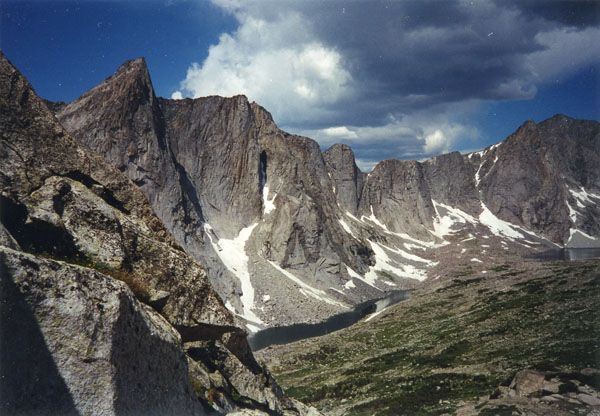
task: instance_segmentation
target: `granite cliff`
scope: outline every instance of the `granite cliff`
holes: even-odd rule
[[[147,197],[155,212],[186,252],[206,267],[209,280],[229,308],[253,331],[273,325],[318,321],[368,299],[381,297],[386,291],[414,287],[425,279],[440,276],[444,261],[458,257],[473,258],[492,252],[534,251],[555,247],[599,246],[600,224],[600,128],[598,122],[578,120],[559,115],[538,124],[528,120],[509,138],[482,151],[464,155],[454,152],[422,162],[385,160],[367,174],[357,168],[351,148],[337,144],[322,153],[315,141],[281,131],[266,110],[242,96],[172,100],[156,98],[144,59],[126,62],[113,76],[68,105],[55,106],[58,118],[67,131],[133,180]],[[487,248],[465,252],[463,241],[474,238]]]

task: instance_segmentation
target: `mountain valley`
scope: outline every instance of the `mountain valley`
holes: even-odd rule
[[[508,138],[479,152],[445,154],[423,161],[383,160],[369,174],[358,169],[352,148],[339,143],[323,151],[315,140],[281,131],[267,110],[243,96],[173,100],[157,97],[144,58],[127,61],[109,78],[71,103],[50,102],[38,97],[26,78],[0,54],[0,359],[0,414],[210,414],[269,415],[532,414],[537,415],[600,414],[600,314],[600,265],[594,254],[600,247],[600,122],[558,115],[538,123],[526,121]],[[247,339],[280,328],[317,324],[392,297],[396,300],[355,318],[350,327],[322,336],[253,350]],[[592,253],[591,258],[575,261],[555,260],[567,250]]]

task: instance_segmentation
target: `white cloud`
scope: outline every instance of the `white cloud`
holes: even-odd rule
[[[181,91],[176,91],[171,94],[171,99],[179,100],[183,98]]]
[[[310,24],[300,14],[291,12],[282,15],[271,22],[241,13],[234,13],[240,24],[235,34],[221,34],[218,44],[210,47],[208,56],[202,64],[194,63],[188,68],[186,78],[180,83],[184,93],[193,97],[216,95],[228,96],[244,94],[252,101],[257,101],[271,112],[278,123],[296,122],[318,118],[328,111],[326,106],[350,95],[352,78],[344,63],[343,57],[339,52],[316,39],[310,32]],[[237,2],[227,2],[227,8],[235,9]]]
[[[450,152],[458,141],[462,139],[475,139],[480,135],[477,129],[473,127],[455,123],[445,123],[440,126],[434,126],[427,129],[428,132],[423,136],[423,151],[425,156],[432,156]]]
[[[433,117],[426,112],[406,116],[399,120],[391,117],[389,123],[379,126],[338,126],[321,129],[301,131],[302,135],[314,138],[324,147],[328,147],[335,143],[342,142],[354,146],[358,152],[366,146],[378,147],[382,149],[387,149],[386,158],[413,158],[420,159],[452,151],[459,141],[474,141],[479,137],[480,133],[475,127],[451,121],[451,116],[438,108],[440,112],[437,116]],[[370,170],[379,159],[375,160],[361,158],[359,167]],[[468,112],[467,106],[462,106],[461,112]]]
[[[600,27],[589,27],[582,30],[576,30],[572,28],[561,28],[550,31],[540,32],[534,38],[545,49],[529,54],[525,59],[534,81],[553,81],[555,77],[560,77],[573,72],[584,65],[600,62]]]
[[[374,160],[356,159],[356,164],[361,171],[366,173],[367,172],[371,172],[375,166],[380,162],[376,160]]]
[[[336,127],[331,127],[322,129],[322,133],[326,136],[334,138],[347,139],[357,139],[358,137],[357,133],[345,126],[338,126]]]
[[[409,137],[414,138],[421,134],[418,127],[414,127],[397,121],[391,121],[390,123],[379,126],[339,126],[301,131],[300,134],[314,138],[323,146],[334,144],[341,140],[347,143],[362,143],[370,141],[386,142],[393,141],[399,141],[403,138]]]

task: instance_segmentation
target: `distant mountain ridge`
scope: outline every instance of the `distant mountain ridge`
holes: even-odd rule
[[[323,153],[315,141],[279,130],[266,110],[242,96],[171,100],[156,97],[144,59],[136,59],[123,64],[114,75],[70,104],[55,106],[58,119],[69,133],[127,175],[144,192],[157,215],[186,251],[206,267],[209,279],[230,310],[245,321],[251,331],[274,325],[321,320],[360,302],[382,296],[385,291],[414,286],[427,278],[443,275],[442,264],[450,258],[479,257],[493,251],[499,253],[548,247],[573,247],[600,246],[600,123],[558,115],[537,124],[529,120],[503,142],[464,156],[456,152],[423,161],[382,160],[368,175],[357,168],[351,148],[336,144]],[[491,247],[464,248],[470,238]]]

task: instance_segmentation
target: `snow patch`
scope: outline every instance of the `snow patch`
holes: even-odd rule
[[[358,240],[358,239],[352,231],[348,224],[342,219],[340,219],[338,220],[343,229],[350,235],[354,238]]]
[[[358,222],[361,222],[361,220],[360,220],[348,211],[346,211],[345,214],[352,219]]]
[[[414,262],[418,262],[423,263],[430,267],[436,266],[439,262],[434,262],[415,255],[407,252],[400,249],[394,248],[392,248],[383,244],[380,244],[380,246],[405,258]]]
[[[457,232],[455,228],[457,225],[461,226],[467,223],[475,224],[477,221],[475,218],[461,210],[432,200],[436,214],[433,223],[434,229],[433,234],[443,239],[444,236],[451,235]],[[442,216],[440,211],[445,212]]]
[[[569,212],[569,216],[571,221],[573,225],[575,225],[577,221],[577,214],[578,214],[576,210],[572,208],[567,199],[565,202],[568,208]]]
[[[592,198],[598,200],[600,203],[600,195],[589,193],[583,188],[585,187],[580,187],[581,191],[577,191],[573,189],[568,188],[569,192],[573,195],[576,200],[577,208],[585,208],[585,204],[593,204],[597,203],[593,201]]]
[[[273,195],[272,199],[268,200],[269,191],[269,187],[265,185],[263,188],[263,194],[262,192],[263,200],[263,214],[266,215],[273,211],[276,207],[274,203],[275,197],[276,199],[277,194]]]
[[[234,306],[231,304],[229,300],[228,299],[225,303],[225,307],[231,312],[237,315],[237,313]]]
[[[382,291],[362,276],[353,270],[353,269],[346,265],[346,268],[348,273],[350,277],[361,281],[378,290]]]
[[[500,219],[495,216],[487,207],[483,202],[481,202],[482,212],[479,217],[480,222],[484,225],[488,227],[493,234],[500,237],[505,237],[511,240],[517,238],[524,238],[524,236],[521,232],[517,231],[518,227]]]
[[[352,280],[353,279],[349,279],[344,285],[345,288],[347,289],[351,289],[356,288],[356,286]]]
[[[402,264],[398,266],[394,266],[393,263],[397,263],[389,257],[384,248],[377,243],[368,240],[375,255],[375,265],[370,267],[369,270],[365,275],[365,279],[372,285],[377,281],[379,277],[377,273],[378,271],[391,273],[399,277],[403,277],[422,281],[427,278],[426,272],[411,265]]]
[[[412,249],[419,250],[425,250],[425,248],[421,246],[415,244],[407,243],[403,243],[404,247],[409,250],[414,250]]]
[[[484,262],[476,258],[473,258],[469,261],[478,263],[482,263]]]
[[[211,235],[216,236],[211,226],[207,222],[204,226],[205,231],[209,238],[210,242],[221,261],[225,265],[227,269],[239,279],[242,292],[240,299],[242,304],[243,312],[240,316],[252,323],[264,326],[264,322],[253,312],[254,306],[254,289],[252,285],[248,269],[248,257],[245,251],[245,246],[247,241],[258,223],[254,224],[242,229],[236,238],[232,239],[219,239],[216,243]],[[248,329],[254,333],[261,329],[255,325],[247,324]]]
[[[370,221],[374,223],[383,229],[387,232],[389,232],[389,231],[386,225],[379,221],[374,214],[373,206],[371,204],[370,207],[371,214],[369,217],[363,216],[361,217],[361,221],[365,219],[365,218]]]
[[[594,246],[595,248],[600,241],[600,237],[594,237],[580,230],[571,227],[570,231],[570,235],[565,247],[571,247],[575,248],[582,247]]]
[[[407,240],[425,247],[436,248],[444,246],[450,243],[445,241],[438,244],[434,242],[429,242],[416,239],[405,233],[401,233],[390,231],[385,224],[378,220],[374,214],[372,205],[370,206],[371,214],[369,217],[363,215],[359,221],[358,219],[347,212],[346,214],[350,216],[360,222],[364,223],[365,219],[377,225],[384,230],[384,232],[388,234],[397,236],[403,239]]]

